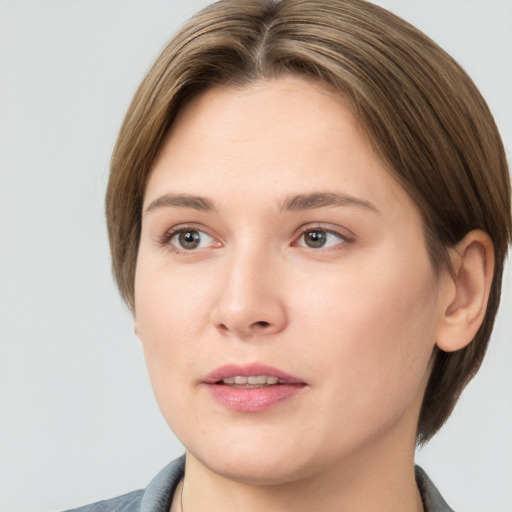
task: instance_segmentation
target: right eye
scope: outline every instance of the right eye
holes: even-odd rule
[[[168,239],[168,243],[172,245],[179,250],[190,251],[214,246],[216,242],[215,239],[203,231],[187,228],[185,229],[180,229],[172,233]]]

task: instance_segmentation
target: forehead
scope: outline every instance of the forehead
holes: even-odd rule
[[[269,81],[259,81],[237,89],[225,87],[212,88],[196,97],[182,110],[165,140],[153,164],[145,195],[145,206],[159,194],[174,192],[217,196],[224,201],[249,200],[266,201],[272,196],[308,193],[312,191],[330,191],[353,195],[395,210],[404,203],[410,207],[410,199],[377,156],[344,98],[322,84],[294,76],[287,76]]]
[[[260,144],[265,139],[275,147],[294,140],[298,143],[305,136],[309,142],[308,146],[318,145],[326,149],[329,141],[325,139],[325,131],[344,132],[339,134],[346,139],[355,136],[365,138],[346,100],[338,93],[323,83],[294,75],[285,75],[277,79],[255,81],[241,87],[213,87],[193,98],[179,113],[163,145],[165,152],[165,145],[173,144],[195,149],[208,150],[212,145],[214,150],[223,144],[243,144],[246,148],[251,139],[256,144]]]

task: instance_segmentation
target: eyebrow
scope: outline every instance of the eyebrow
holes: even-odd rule
[[[334,206],[354,206],[368,210],[376,213],[380,213],[373,203],[356,197],[344,194],[317,192],[319,193],[301,194],[292,196],[287,198],[282,205],[280,210],[292,211],[313,209]],[[215,208],[211,200],[203,197],[184,194],[165,194],[152,201],[146,209],[145,213],[164,207],[172,207],[191,208],[199,211],[214,212]]]
[[[189,208],[201,211],[214,211],[215,209],[212,202],[209,199],[202,197],[183,194],[164,194],[151,202],[144,212],[147,213],[158,208],[165,207],[174,207]]]
[[[333,193],[316,193],[295,195],[286,199],[280,209],[289,211],[298,210],[304,210],[320,208],[332,206],[353,206],[365,209],[379,214],[380,212],[374,204],[368,201],[349,195]]]

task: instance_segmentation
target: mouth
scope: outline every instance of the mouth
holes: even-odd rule
[[[275,367],[259,363],[253,363],[244,365],[236,365],[232,364],[219,367],[208,374],[204,377],[203,382],[207,384],[221,384],[234,387],[258,387],[282,385],[295,384],[307,384],[302,379],[289,374]]]
[[[229,365],[221,367],[208,374],[203,380],[215,401],[222,406],[231,410],[243,412],[260,412],[274,407],[278,404],[293,397],[307,385],[303,380],[288,374],[279,369],[256,363],[243,366]]]
[[[286,381],[275,376],[261,375],[257,376],[241,376],[227,377],[215,383],[218,384],[222,384],[230,387],[244,389],[249,389],[260,388],[270,386],[286,384]]]

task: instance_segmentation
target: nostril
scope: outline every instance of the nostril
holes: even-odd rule
[[[270,323],[265,321],[259,321],[257,322],[256,322],[252,325],[254,326],[262,328],[265,328],[270,326]]]

